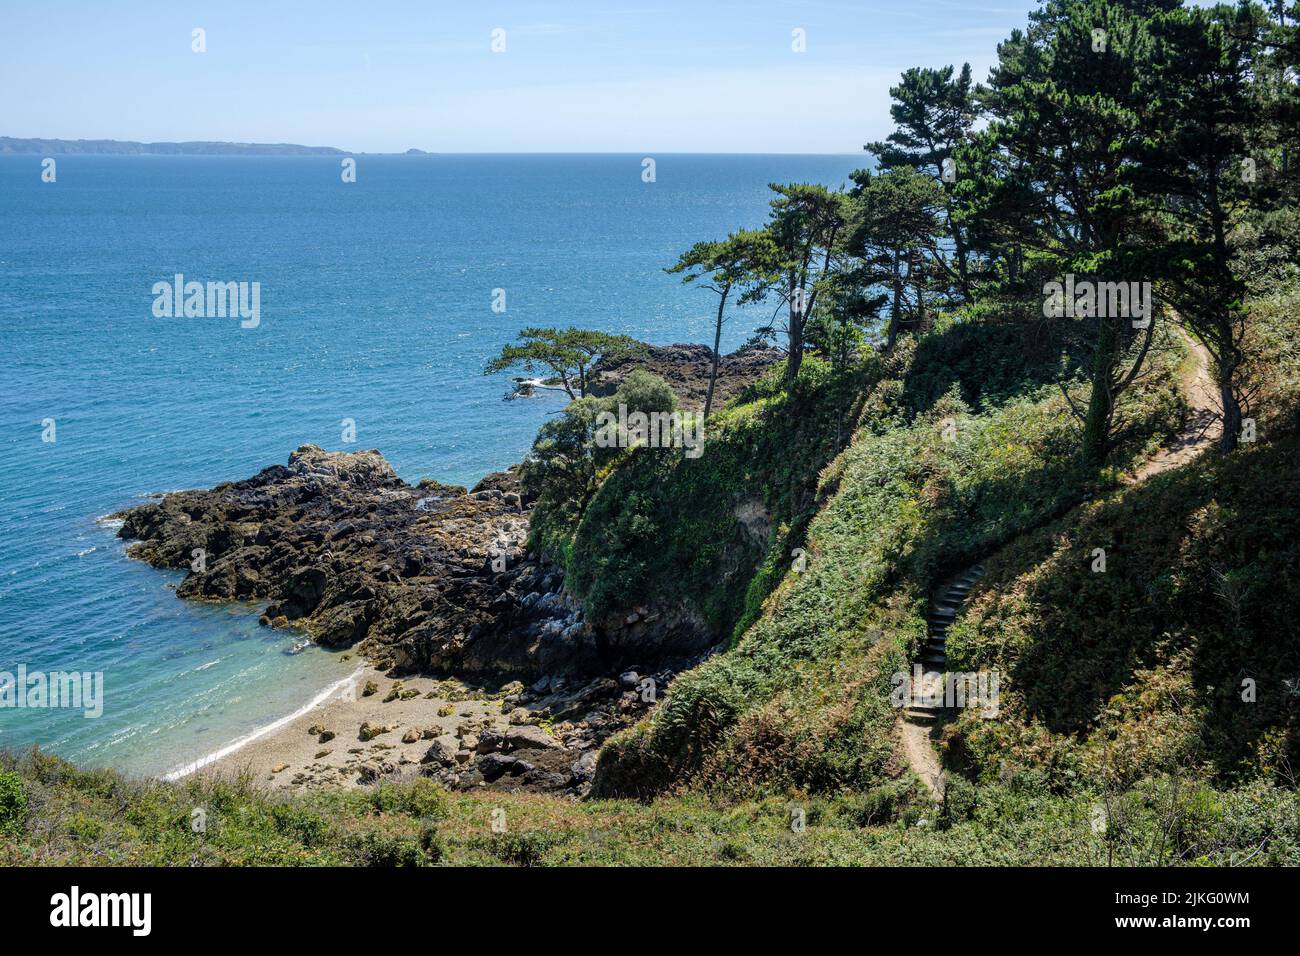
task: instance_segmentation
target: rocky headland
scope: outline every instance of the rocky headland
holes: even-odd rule
[[[698,411],[704,406],[713,351],[708,346],[700,344],[675,344],[666,346],[648,346],[644,355],[614,360],[601,360],[593,366],[589,376],[589,393],[598,396],[611,395],[631,371],[638,368],[645,369],[667,381],[677,395],[682,407]],[[785,353],[779,349],[758,345],[748,345],[720,357],[714,400],[716,408],[720,408],[747,386],[758,380],[772,365],[785,360]]]
[[[253,477],[203,490],[172,492],[121,513],[120,537],[133,540],[127,553],[156,566],[188,570],[176,594],[192,600],[261,602],[264,625],[301,632],[323,647],[355,652],[391,681],[455,680],[459,700],[481,699],[489,709],[453,724],[407,718],[373,737],[400,730],[406,749],[385,760],[384,741],[354,750],[348,761],[320,775],[300,766],[285,778],[312,785],[354,773],[356,783],[413,771],[436,775],[450,786],[490,785],[583,791],[594,765],[594,750],[610,734],[634,720],[653,704],[673,673],[706,657],[718,640],[691,616],[666,608],[635,607],[612,620],[592,622],[565,588],[562,570],[526,551],[531,503],[514,468],[489,475],[470,490],[425,479],[413,485],[401,480],[378,451],[331,452],[306,444]],[[670,381],[688,404],[708,370],[708,349],[676,346],[653,350],[647,366]],[[409,682],[374,700],[359,694],[352,712],[371,728],[388,727],[373,705],[419,698],[444,711],[450,699],[442,685],[419,691]],[[732,394],[771,364],[773,350],[747,350],[724,360],[720,394]],[[613,388],[631,367],[603,368],[597,387]],[[284,745],[262,743],[260,753],[278,755]],[[346,732],[365,738],[361,725]]]

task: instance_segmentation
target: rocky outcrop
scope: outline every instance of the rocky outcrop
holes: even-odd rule
[[[589,393],[596,396],[612,395],[626,376],[636,368],[643,368],[664,379],[674,389],[683,408],[701,411],[705,402],[712,355],[712,350],[706,345],[677,344],[666,346],[649,346],[643,355],[611,361],[601,360],[589,372]],[[784,360],[784,353],[778,349],[759,346],[747,346],[720,357],[713,408],[720,408],[743,388],[760,378],[774,364]]]
[[[379,452],[337,453],[306,444],[292,454],[286,465],[275,465],[248,479],[203,490],[175,492],[121,513],[120,537],[137,540],[128,553],[156,566],[189,569],[176,591],[181,598],[265,601],[264,624],[302,630],[321,645],[333,648],[357,646],[376,666],[396,672],[525,678],[611,674],[636,661],[663,664],[700,653],[711,642],[699,623],[647,612],[603,631],[586,622],[580,605],[564,592],[562,571],[531,558],[525,550],[530,506],[514,470],[489,475],[472,490],[425,480],[412,487],[397,477]]]
[[[525,551],[529,507],[514,471],[491,475],[472,490],[425,480],[413,487],[399,479],[379,452],[331,453],[309,444],[292,453],[287,464],[270,467],[252,478],[203,490],[176,492],[121,513],[121,537],[138,540],[128,553],[157,566],[190,570],[176,590],[183,599],[268,601],[262,620],[271,626],[300,628],[323,646],[358,646],[378,665],[405,671],[536,676],[542,672],[600,670],[604,665],[579,610],[562,596],[562,574],[530,559]]]

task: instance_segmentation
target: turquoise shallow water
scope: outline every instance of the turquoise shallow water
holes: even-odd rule
[[[247,477],[308,441],[333,449],[379,448],[403,478],[468,483],[521,459],[540,423],[562,406],[555,394],[506,404],[509,375],[482,376],[482,365],[524,325],[575,325],[628,334],[655,343],[711,340],[710,298],[660,271],[693,242],[763,222],[771,180],[842,184],[862,160],[855,156],[657,156],[657,182],[642,183],[640,155],[465,156],[359,157],[357,183],[343,184],[333,158],[59,157],[55,184],[40,182],[40,157],[0,157],[0,379],[0,670],[103,672],[104,714],[92,720],[73,709],[0,709],[0,747],[41,746],[75,760],[140,773],[164,773],[292,712],[352,668],[316,647],[288,656],[293,639],[257,625],[257,608],[201,606],[177,600],[169,586],[181,578],[126,559],[113,528],[95,520],[149,494]],[[261,324],[252,330],[224,318],[154,318],[152,286],[179,272],[191,279],[261,283]],[[724,347],[738,346],[758,322],[738,319],[727,330]],[[493,289],[506,290],[506,312],[491,311]],[[344,418],[356,421],[356,443],[341,441]],[[56,442],[42,442],[43,420],[56,420]]]

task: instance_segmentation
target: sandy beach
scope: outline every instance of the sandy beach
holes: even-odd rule
[[[405,774],[417,772],[420,760],[439,736],[449,745],[458,733],[472,733],[483,726],[505,727],[508,721],[501,711],[500,697],[455,681],[421,677],[394,679],[363,663],[355,674],[355,681],[336,688],[316,705],[255,738],[197,768],[185,768],[177,777],[193,774],[228,777],[248,771],[256,782],[272,788],[305,789],[359,785],[364,768],[390,765]],[[367,740],[361,730],[364,724],[379,732]],[[374,693],[364,693],[372,685]]]

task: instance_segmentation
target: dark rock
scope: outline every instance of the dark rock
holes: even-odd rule
[[[504,733],[505,743],[510,751],[528,749],[562,749],[563,745],[543,729],[534,725],[519,725],[508,727]]]
[[[517,774],[520,761],[511,756],[498,753],[489,753],[482,756],[478,759],[475,766],[486,782],[493,782],[506,773]]]
[[[591,780],[594,775],[598,757],[598,751],[594,749],[586,752],[573,763],[571,769],[572,775],[577,779],[584,782]]]
[[[440,766],[448,767],[456,763],[456,757],[459,746],[453,735],[445,735],[435,739],[421,759],[421,763],[434,763]]]

